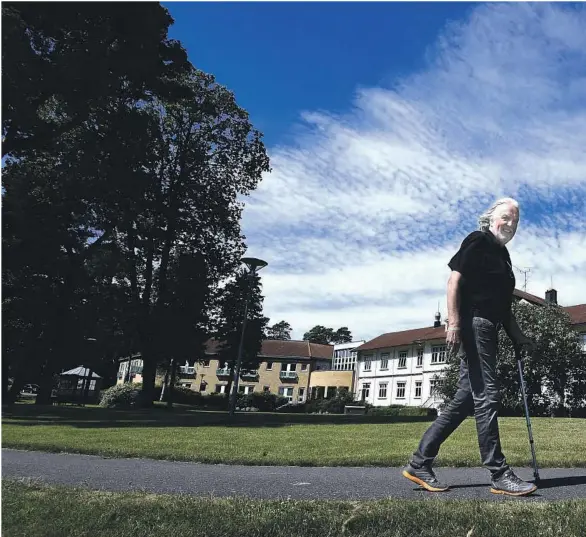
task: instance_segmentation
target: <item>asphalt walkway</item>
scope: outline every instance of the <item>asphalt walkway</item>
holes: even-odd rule
[[[260,499],[351,500],[379,499],[392,497],[410,499],[481,499],[499,501],[547,501],[578,498],[586,498],[586,469],[540,469],[541,484],[536,493],[524,498],[505,497],[489,493],[490,483],[488,471],[482,468],[435,468],[438,477],[452,486],[446,493],[429,493],[402,477],[400,468],[346,467],[321,467],[217,465],[143,459],[109,459],[91,455],[61,454],[2,449],[2,478],[29,478],[47,483],[80,486],[98,490],[119,491],[139,490],[153,493],[180,494],[214,497],[244,497]],[[514,468],[521,479],[532,480],[532,468]]]

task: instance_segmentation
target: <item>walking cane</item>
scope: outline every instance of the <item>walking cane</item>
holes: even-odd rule
[[[520,378],[520,382],[525,412],[526,421],[529,435],[529,440],[532,456],[534,475],[534,482],[537,484],[540,480],[538,468],[536,459],[534,443],[530,418],[526,394],[526,387],[523,375],[523,360],[520,348],[515,347],[515,355],[517,360]]]

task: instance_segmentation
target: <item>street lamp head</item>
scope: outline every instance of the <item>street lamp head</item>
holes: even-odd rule
[[[249,257],[247,258],[242,258],[240,262],[245,263],[251,273],[255,273],[265,267],[268,263],[260,259],[256,258]]]

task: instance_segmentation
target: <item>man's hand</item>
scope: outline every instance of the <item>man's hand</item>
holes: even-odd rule
[[[528,354],[532,354],[536,350],[537,346],[536,342],[530,338],[524,335],[520,335],[514,343],[515,347],[516,347],[520,350],[527,352]]]
[[[451,330],[447,329],[446,339],[447,349],[449,354],[457,355],[461,344],[461,338],[459,330]]]

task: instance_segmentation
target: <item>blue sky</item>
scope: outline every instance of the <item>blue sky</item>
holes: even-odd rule
[[[446,265],[464,237],[475,229],[477,216],[497,197],[514,196],[521,203],[521,224],[508,249],[517,268],[532,267],[526,291],[543,296],[552,278],[562,305],[586,303],[586,44],[586,8],[567,4],[369,3],[180,3],[164,3],[176,21],[169,35],[182,41],[192,62],[235,92],[238,103],[247,109],[255,126],[264,132],[273,170],[245,202],[242,224],[250,253],[270,262],[263,272],[265,311],[272,321],[289,320],[297,337],[316,324],[348,326],[356,338],[369,339],[385,332],[430,325],[439,300],[441,313],[445,313],[445,285],[450,272]],[[517,271],[518,287],[522,287],[523,275]]]
[[[216,76],[219,82],[233,90],[240,105],[248,110],[255,125],[264,133],[267,144],[274,145],[290,141],[291,131],[302,110],[324,109],[333,112],[346,111],[353,98],[358,86],[388,85],[425,66],[427,49],[433,42],[448,20],[461,20],[475,4],[463,2],[417,4],[413,3],[352,3],[312,2],[308,3],[222,2],[163,2],[175,20],[169,35],[183,43],[192,62],[199,68]]]

